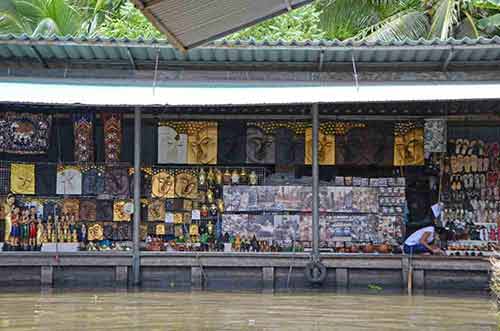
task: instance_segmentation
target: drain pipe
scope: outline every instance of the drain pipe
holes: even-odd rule
[[[313,104],[311,109],[313,138],[312,145],[312,177],[313,181],[312,186],[313,199],[312,206],[312,248],[311,261],[306,265],[305,272],[305,276],[310,283],[317,284],[323,283],[326,277],[327,269],[320,261],[319,243],[320,239],[319,208],[319,108],[318,104]]]

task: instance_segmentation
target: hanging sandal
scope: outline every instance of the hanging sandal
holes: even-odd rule
[[[469,149],[469,144],[470,146],[469,140],[465,139],[464,138],[462,145],[461,153],[462,155],[466,155]]]
[[[472,140],[470,143],[469,147],[467,151],[467,155],[471,155],[475,154],[476,151],[477,153],[477,147],[478,149],[477,142],[476,140]]]
[[[457,161],[456,166],[457,164],[456,171],[458,173],[462,173],[464,169],[464,156],[462,155],[458,155],[457,157]]]
[[[483,158],[482,159],[482,170],[483,172],[487,172],[489,169],[489,158],[485,157]]]
[[[455,145],[455,149],[454,154],[457,155],[461,154],[461,152],[463,141],[462,139],[457,139]]]
[[[477,156],[476,155],[472,155],[470,158],[471,172],[476,173],[474,172],[478,172],[478,160],[479,160]]]
[[[465,173],[470,173],[471,171],[471,156],[469,155],[467,155],[463,158],[464,162],[464,169]]]
[[[452,157],[451,155],[450,161],[450,165],[452,173],[455,174],[458,172],[457,169],[458,168],[457,163],[457,158],[454,154]]]

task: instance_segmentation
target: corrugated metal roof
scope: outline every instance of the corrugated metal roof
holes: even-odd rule
[[[445,63],[486,62],[491,63],[500,62],[500,37],[489,39],[480,38],[476,39],[423,40],[386,43],[380,42],[324,41],[291,42],[219,41],[213,42],[206,46],[193,49],[184,54],[163,40],[138,40],[94,38],[95,39],[66,37],[45,38],[22,36],[0,35],[0,59],[12,59],[16,60],[31,59],[35,61],[97,61],[101,62],[121,61],[134,63],[153,62],[157,59],[163,63],[211,63],[228,64],[251,63],[288,63],[292,64],[313,63],[335,64],[351,62],[352,57],[358,63],[372,63],[376,64],[391,63]]]
[[[228,106],[333,103],[364,103],[414,101],[449,101],[500,100],[500,81],[460,83],[438,82],[396,82],[364,83],[359,85],[342,83],[309,83],[281,82],[277,85],[270,82],[249,83],[241,82],[222,83],[172,82],[164,82],[155,87],[131,81],[62,80],[25,80],[14,79],[0,81],[0,103],[28,103],[59,105],[120,106]]]
[[[131,0],[145,16],[154,25],[178,48],[184,51],[222,37],[241,29],[311,2],[311,0],[192,0]]]

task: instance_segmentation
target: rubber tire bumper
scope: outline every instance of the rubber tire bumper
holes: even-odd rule
[[[305,276],[308,281],[313,284],[322,284],[325,280],[327,276],[327,269],[325,265],[320,262],[310,262],[306,265],[305,270]]]

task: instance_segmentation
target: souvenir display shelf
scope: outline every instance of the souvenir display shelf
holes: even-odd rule
[[[442,183],[442,199],[444,203],[442,222],[448,229],[454,233],[454,240],[472,240],[483,243],[494,242],[500,240],[500,233],[499,229],[500,217],[500,147],[499,142],[487,142],[477,139],[456,138],[448,141],[448,154],[444,163]],[[476,245],[470,244],[476,248],[484,245]],[[481,252],[482,249],[475,249]]]

